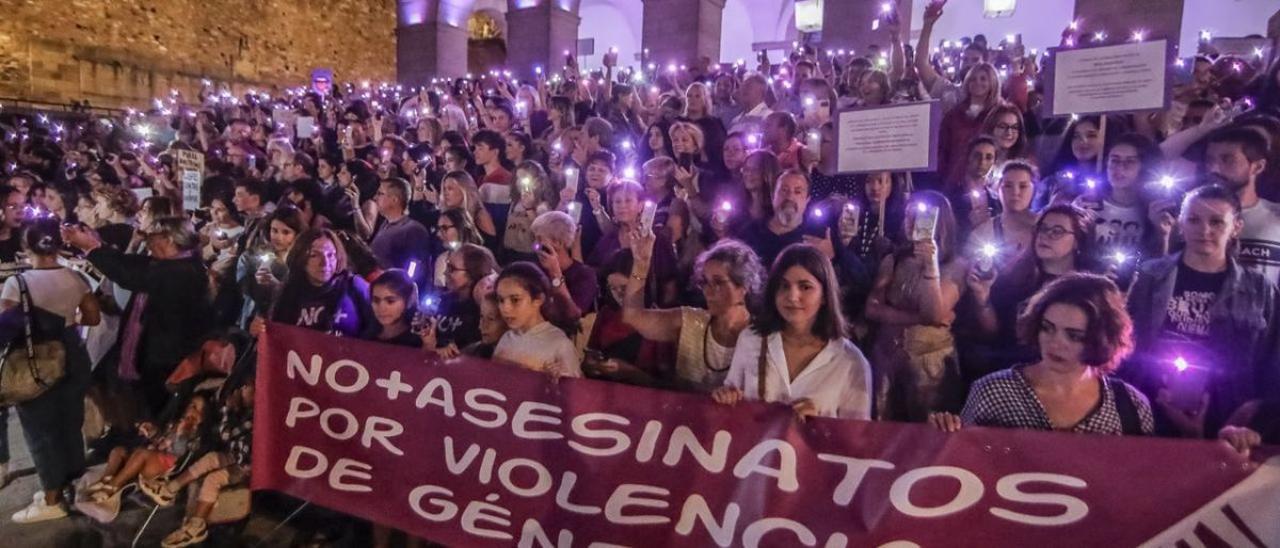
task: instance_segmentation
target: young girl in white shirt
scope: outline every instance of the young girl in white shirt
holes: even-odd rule
[[[550,282],[540,268],[531,263],[521,261],[507,266],[499,275],[496,286],[500,313],[509,330],[500,339],[494,351],[494,358],[514,363],[529,370],[545,372],[554,376],[581,377],[582,371],[573,343],[562,330],[547,321],[542,311],[550,289]]]

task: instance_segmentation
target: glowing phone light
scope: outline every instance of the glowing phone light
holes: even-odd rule
[[[411,279],[415,276],[418,265],[418,261],[410,260],[408,265],[407,272],[408,275]]]
[[[1187,360],[1183,357],[1179,356],[1180,357],[1175,358],[1173,363],[1176,371],[1180,373],[1185,371],[1191,367]]]

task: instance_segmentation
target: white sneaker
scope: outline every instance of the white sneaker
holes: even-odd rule
[[[16,523],[23,524],[34,523],[51,520],[64,518],[68,516],[67,511],[61,503],[52,505],[45,504],[43,493],[37,493],[39,497],[34,497],[32,503],[25,508],[13,514],[11,519]]]
[[[162,542],[161,546],[164,548],[181,548],[202,542],[207,539],[208,534],[207,525],[204,519],[196,517],[189,517],[184,519],[182,526],[167,536]]]

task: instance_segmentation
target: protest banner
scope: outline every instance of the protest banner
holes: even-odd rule
[[[183,209],[191,212],[200,208],[200,190],[204,175],[204,154],[193,150],[186,150],[178,149],[174,151],[182,192]]]
[[[1173,57],[1172,43],[1164,39],[1118,45],[1076,48],[1052,48],[1045,76],[1045,101],[1052,116],[1083,115],[1160,110],[1169,107],[1172,72],[1170,68]]]
[[[836,122],[837,171],[843,173],[862,173],[874,171],[930,171],[936,169],[939,129],[942,117],[940,103],[935,101],[910,103],[843,110],[837,113]]]
[[[256,386],[252,486],[271,489],[452,546],[1017,546],[1274,545],[1280,541],[1280,458],[1273,447],[1255,451],[1251,462],[1218,442],[1135,438],[976,428],[947,435],[924,425],[827,419],[798,420],[788,406],[744,402],[732,407],[713,404],[708,395],[673,393],[585,379],[552,379],[507,365],[469,358],[442,361],[419,350],[335,337],[272,323],[261,341]]]

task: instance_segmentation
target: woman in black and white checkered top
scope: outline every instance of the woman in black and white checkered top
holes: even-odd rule
[[[1048,284],[1030,300],[1025,312],[1018,319],[1017,332],[1021,342],[1036,347],[1041,355],[1039,361],[990,374],[974,383],[960,416],[944,413],[933,413],[929,420],[943,431],[956,431],[963,425],[990,426],[1112,435],[1145,435],[1153,432],[1153,418],[1149,402],[1137,389],[1110,374],[1132,349],[1132,327],[1121,292],[1110,279],[1090,274],[1070,274]]]

